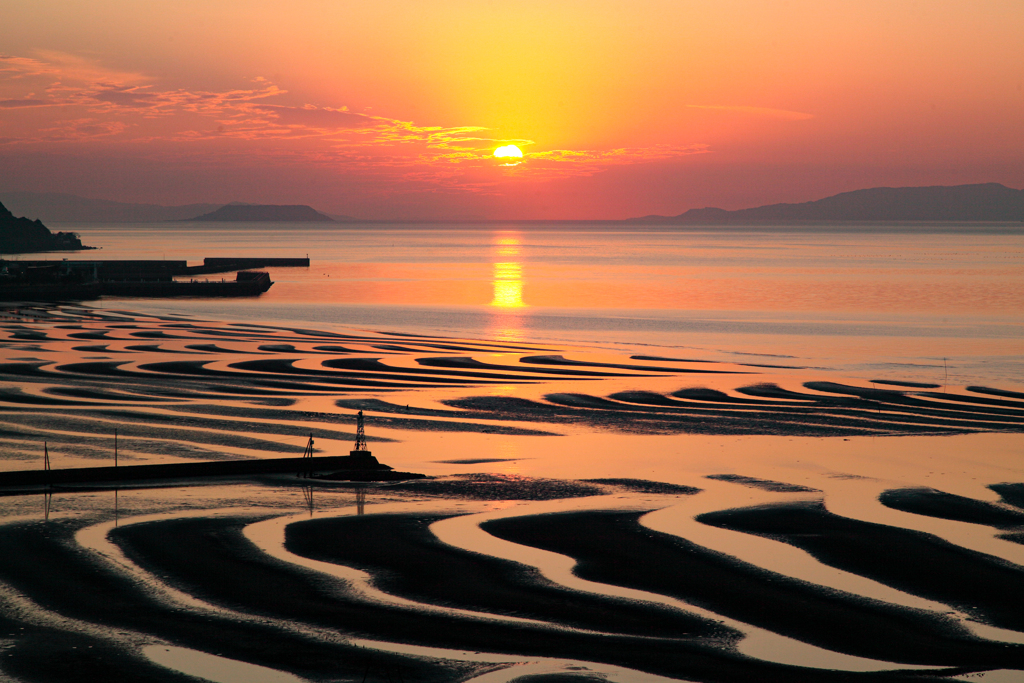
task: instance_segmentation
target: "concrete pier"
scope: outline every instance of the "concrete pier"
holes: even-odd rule
[[[258,268],[277,267],[310,267],[310,258],[262,258],[252,257],[224,258],[218,257],[216,258],[204,258],[203,266],[194,266],[188,267],[179,275],[193,275],[219,273]]]
[[[115,484],[121,482],[137,482],[149,480],[188,479],[269,474],[303,474],[323,472],[333,473],[331,478],[358,481],[383,481],[423,477],[419,475],[393,472],[391,467],[381,464],[374,458],[361,458],[349,456],[319,456],[179,463],[168,464],[134,465],[0,472],[0,492],[17,493],[30,489],[49,486],[88,484]]]

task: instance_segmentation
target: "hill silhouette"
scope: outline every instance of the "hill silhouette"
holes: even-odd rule
[[[32,192],[1,192],[0,200],[15,213],[34,216],[47,223],[136,223],[175,221],[186,219],[217,209],[222,204],[193,204],[177,206],[168,206],[153,204],[138,204],[88,198],[66,193]]]
[[[78,235],[71,232],[52,233],[40,220],[32,220],[22,217],[16,217],[0,202],[0,252],[9,254],[18,253],[91,249],[82,245]]]
[[[806,203],[783,203],[732,211],[715,208],[693,209],[676,216],[647,216],[630,221],[654,224],[680,224],[699,223],[722,224],[806,221],[954,221],[966,222],[987,221],[1024,221],[1024,190],[1016,190],[997,183],[967,185],[893,188],[883,187],[846,192]]]
[[[335,222],[332,218],[318,212],[306,205],[278,205],[244,204],[233,203],[222,207],[216,210],[187,220],[194,221],[251,222]]]

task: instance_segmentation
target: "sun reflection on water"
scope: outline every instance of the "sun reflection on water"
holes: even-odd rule
[[[523,300],[522,285],[522,264],[519,259],[521,247],[521,241],[518,234],[499,233],[496,237],[496,261],[493,265],[493,284],[494,294],[491,306],[501,308],[520,308],[526,305]]]
[[[521,319],[517,311],[527,306],[523,299],[523,273],[522,264],[519,259],[521,247],[520,236],[516,233],[498,233],[495,238],[495,261],[493,265],[493,297],[490,307],[497,309],[488,327],[488,334],[493,338],[504,340],[521,340],[523,336],[521,328]]]
[[[521,264],[513,262],[511,263],[495,263],[493,284],[494,294],[491,305],[500,308],[520,308],[525,306],[522,297],[522,275]]]

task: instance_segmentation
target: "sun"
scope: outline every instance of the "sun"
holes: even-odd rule
[[[498,158],[523,158],[523,153],[516,145],[506,145],[495,149],[493,155]]]

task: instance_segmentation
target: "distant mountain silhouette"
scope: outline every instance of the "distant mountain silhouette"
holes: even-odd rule
[[[91,249],[83,246],[77,234],[70,232],[53,233],[39,220],[34,221],[23,217],[16,217],[0,202],[0,254]]]
[[[382,221],[366,221],[362,219],[355,217],[347,215],[329,213],[331,214],[325,214],[336,222],[349,223],[380,222]]]
[[[1024,190],[1015,190],[996,183],[972,185],[865,189],[839,194],[815,201],[795,204],[777,204],[732,211],[715,208],[693,209],[677,216],[647,216],[629,221],[652,224],[685,224],[698,223],[717,224],[772,223],[798,221],[953,221],[967,222],[984,221],[1024,221]]]
[[[252,222],[335,222],[332,218],[318,212],[306,205],[270,205],[231,203],[214,211],[186,220],[195,221]]]
[[[178,221],[217,209],[222,204],[194,204],[179,206],[166,206],[151,204],[137,204],[87,198],[71,194],[26,192],[0,192],[0,200],[17,214],[36,217],[47,223],[120,223]]]

